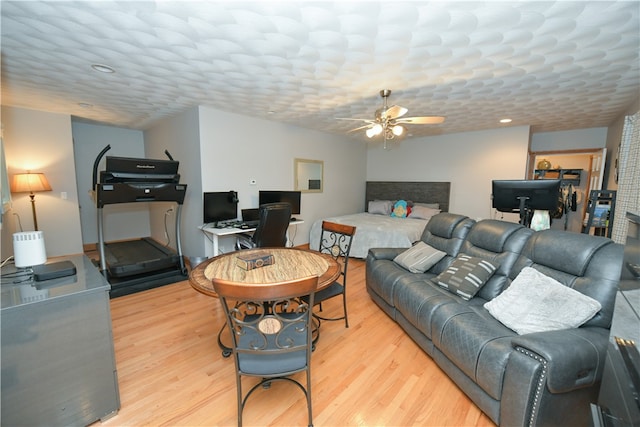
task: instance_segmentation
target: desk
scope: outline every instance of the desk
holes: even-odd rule
[[[250,233],[256,230],[256,228],[251,228],[245,229],[234,227],[216,228],[208,225],[197,227],[204,232],[211,235],[212,239],[212,252],[214,257],[220,255],[219,246],[219,237],[226,236],[231,236],[237,234]],[[290,226],[295,225],[303,224],[305,222],[302,220],[296,220],[290,222]]]
[[[288,248],[258,248],[256,249],[239,251],[221,255],[204,262],[190,272],[190,284],[197,291],[209,296],[218,297],[210,280],[214,277],[252,285],[259,284],[267,286],[271,283],[293,280],[318,274],[318,290],[330,285],[339,277],[341,270],[340,264],[329,255],[307,250]],[[274,256],[275,264],[247,271],[237,265],[237,257],[239,253],[248,254],[258,251],[267,251]],[[222,343],[221,336],[226,324],[225,322],[218,335],[218,343],[225,358],[231,355],[231,349],[226,345]],[[319,330],[313,343],[318,340],[318,338]]]
[[[48,258],[48,263],[71,260],[78,272],[74,275],[35,283],[30,277],[10,278],[10,273],[17,271],[13,264],[2,267],[1,305],[2,387],[1,399],[2,409],[0,424],[8,426],[24,425],[35,426],[88,425],[99,419],[103,420],[116,413],[120,405],[110,314],[109,284],[89,258],[83,255]]]

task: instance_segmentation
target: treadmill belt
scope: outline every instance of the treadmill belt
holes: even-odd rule
[[[149,237],[141,239],[109,243],[105,243],[105,258],[108,271],[111,276],[116,277],[125,277],[138,274],[149,273],[175,267],[179,267],[179,256],[170,248],[161,245]]]

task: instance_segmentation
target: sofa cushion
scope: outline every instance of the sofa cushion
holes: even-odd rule
[[[505,325],[519,334],[523,334],[554,330],[576,328],[590,319],[602,308],[598,301],[568,287],[530,267],[525,267],[502,294],[484,305],[491,315]]]
[[[466,300],[470,299],[476,294],[495,272],[500,265],[480,258],[460,254],[446,270],[433,279],[436,284],[442,287]]]
[[[419,241],[413,246],[400,254],[394,258],[394,262],[410,271],[414,273],[423,273],[434,265],[447,254],[446,253],[432,247],[421,241]]]

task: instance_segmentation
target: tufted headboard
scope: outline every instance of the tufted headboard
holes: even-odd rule
[[[450,182],[413,182],[391,181],[367,181],[366,185],[365,210],[367,210],[368,202],[374,200],[397,200],[401,199],[425,203],[439,203],[442,212],[449,212]]]

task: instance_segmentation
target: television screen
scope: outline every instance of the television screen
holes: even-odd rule
[[[496,180],[492,181],[492,204],[495,209],[502,212],[520,212],[522,208],[533,210],[554,210],[558,207],[560,196],[560,187],[561,181],[557,179],[551,180]]]
[[[301,206],[301,191],[269,191],[261,190],[259,193],[259,205],[267,203],[288,202],[291,206],[291,214],[300,214]]]
[[[238,203],[237,192],[233,191],[228,191],[226,192],[207,192],[203,193],[203,221],[205,224],[212,223],[216,226],[219,222],[237,219],[237,205]]]

